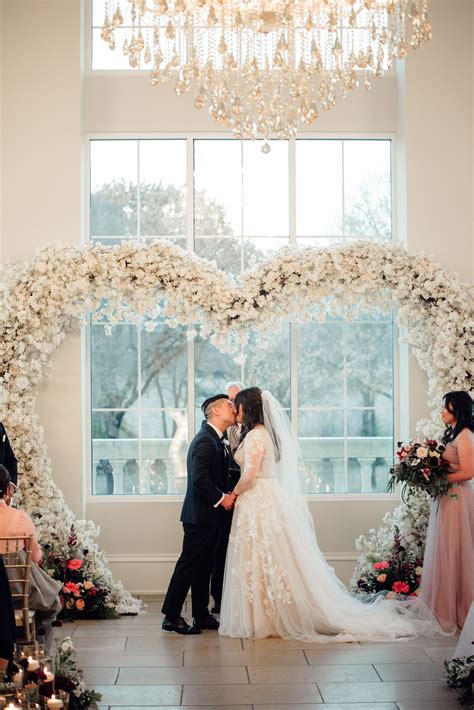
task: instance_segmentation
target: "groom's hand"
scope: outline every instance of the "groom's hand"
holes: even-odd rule
[[[220,504],[227,510],[231,510],[234,504],[234,501],[231,495],[227,494],[225,494]]]

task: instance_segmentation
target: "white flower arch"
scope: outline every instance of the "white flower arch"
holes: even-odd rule
[[[85,322],[91,311],[94,319],[105,318],[108,327],[125,318],[134,320],[143,318],[147,329],[152,329],[158,317],[189,327],[191,338],[198,332],[222,349],[236,351],[245,344],[250,329],[268,333],[290,320],[324,319],[327,314],[397,306],[397,319],[418,363],[428,374],[428,401],[435,415],[443,391],[473,388],[473,290],[432,258],[422,254],[410,255],[400,246],[362,242],[323,249],[288,247],[245,273],[238,284],[215,265],[163,240],[149,245],[134,241],[115,246],[92,245],[80,246],[55,245],[43,247],[33,259],[5,266],[1,286],[1,316],[2,326],[0,388],[1,415],[19,460],[20,502],[35,520],[42,541],[60,551],[65,547],[72,522],[83,546],[95,552],[97,570],[113,590],[113,601],[119,612],[136,611],[137,603],[111,575],[106,560],[93,540],[98,533],[92,522],[76,521],[55,483],[35,407],[38,387],[47,373],[50,356],[68,332]]]

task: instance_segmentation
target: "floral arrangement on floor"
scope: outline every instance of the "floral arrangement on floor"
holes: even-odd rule
[[[365,574],[357,580],[357,587],[359,591],[371,594],[387,591],[389,595],[403,595],[416,596],[420,583],[423,559],[414,555],[413,550],[403,546],[399,529],[396,525],[391,550],[384,560],[369,555],[368,559],[371,564],[370,569],[365,570]]]
[[[43,546],[44,554],[42,565],[49,575],[63,584],[60,597],[63,608],[59,618],[69,620],[76,618],[118,618],[114,605],[110,600],[111,591],[108,585],[108,580],[98,575],[98,569],[93,556],[89,550],[80,548],[77,535],[73,525],[69,535],[67,555],[58,554],[50,545]]]
[[[458,658],[444,661],[445,672],[445,676],[448,686],[456,689],[459,695],[459,700],[461,704],[474,707],[474,655],[471,656]]]
[[[143,319],[148,330],[153,330],[159,318],[188,327],[189,337],[208,337],[220,350],[236,351],[246,343],[251,328],[259,332],[263,347],[266,333],[275,332],[289,321],[299,322],[313,318],[324,320],[326,316],[397,307],[397,317],[403,335],[428,378],[428,402],[433,411],[432,422],[422,424],[425,431],[432,427],[442,393],[449,389],[471,389],[474,373],[465,358],[472,338],[473,304],[472,289],[430,256],[409,253],[400,245],[365,241],[322,249],[293,246],[284,248],[234,280],[232,276],[218,270],[215,263],[200,258],[163,239],[150,245],[136,241],[109,246],[92,244],[77,246],[56,244],[43,247],[33,259],[4,266],[0,286],[2,337],[0,341],[0,407],[13,447],[19,459],[19,504],[33,517],[42,542],[61,557],[67,557],[70,530],[73,525],[80,549],[87,549],[94,560],[94,575],[110,590],[109,601],[118,613],[136,613],[140,606],[113,576],[95,541],[98,531],[92,523],[76,519],[55,484],[36,410],[36,393],[47,372],[51,356],[68,332],[87,322],[88,314],[93,311],[97,320],[104,319],[109,328],[119,321]]]
[[[384,516],[382,525],[377,529],[370,529],[367,535],[361,535],[356,541],[356,548],[360,554],[350,584],[352,591],[369,591],[374,592],[386,590],[406,594],[415,594],[419,585],[430,509],[428,495],[422,491],[418,491],[396,507],[393,513],[388,513]],[[397,589],[392,588],[398,581]]]
[[[451,484],[448,479],[449,463],[441,457],[445,447],[433,439],[426,439],[420,443],[414,440],[405,445],[399,442],[396,454],[399,460],[390,470],[387,486],[387,491],[396,492],[397,486],[401,484],[401,496],[404,501],[416,490],[424,491],[435,500],[449,493],[453,499],[458,497],[454,490],[455,484]]]
[[[47,709],[47,700],[53,696],[58,700],[61,693],[65,693],[68,700],[68,710],[85,710],[101,700],[101,695],[93,690],[87,689],[82,670],[77,667],[76,654],[71,637],[67,637],[57,643],[57,647],[53,669],[44,667],[41,660],[31,656],[23,658],[17,662],[10,663],[8,670],[3,681],[0,680],[0,695],[7,696],[7,702],[11,703],[11,707],[23,706],[28,707],[33,703]]]
[[[88,690],[84,681],[83,672],[77,668],[76,654],[71,637],[65,637],[58,645],[55,660],[55,688],[63,690],[70,693],[69,710],[84,710],[90,707],[93,703],[100,702],[102,696],[93,690]]]

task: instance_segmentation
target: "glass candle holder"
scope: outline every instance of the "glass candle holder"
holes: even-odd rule
[[[39,689],[38,685],[32,683],[28,685],[25,685],[19,693],[19,699],[21,703],[21,707],[29,709],[32,708],[40,708],[40,700]]]
[[[57,690],[57,694],[63,703],[62,710],[69,710],[69,702],[70,696],[69,692],[63,690],[59,690],[58,692]]]
[[[12,703],[15,705],[18,697],[18,689],[14,683],[6,682],[2,682],[0,685],[0,695],[4,704],[4,707],[8,707],[8,705]]]
[[[49,697],[54,693],[54,682],[55,676],[53,670],[52,671],[53,666],[51,658],[48,657],[41,661],[40,678],[40,683],[42,686],[42,694],[43,694]]]

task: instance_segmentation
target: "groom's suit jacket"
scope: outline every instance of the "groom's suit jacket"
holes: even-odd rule
[[[196,524],[216,527],[222,525],[222,514],[224,510],[221,506],[213,507],[222,499],[222,494],[228,492],[229,456],[216,431],[206,423],[198,432],[191,443],[187,458],[187,467],[188,483],[180,520],[184,523]]]
[[[11,480],[14,484],[17,484],[17,460],[10,444],[4,425],[0,421],[0,464],[4,465],[7,470],[9,471]]]

